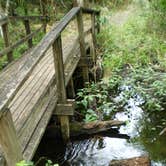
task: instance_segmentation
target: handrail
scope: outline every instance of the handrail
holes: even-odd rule
[[[43,21],[45,21],[43,20],[49,21],[50,17],[48,16],[7,16],[9,17],[4,17],[0,19],[0,26],[1,26],[9,21],[22,20],[39,20],[39,19]]]
[[[49,20],[49,16],[10,16],[8,17],[10,21],[17,20],[38,20],[39,19],[43,21],[44,20]]]

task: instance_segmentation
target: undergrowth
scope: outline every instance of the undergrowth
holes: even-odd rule
[[[155,65],[162,70],[166,70],[166,42],[161,39],[155,31],[150,31],[147,25],[149,21],[149,12],[137,9],[133,14],[128,21],[121,26],[117,25],[112,25],[109,19],[108,15],[111,15],[108,10],[101,20],[105,20],[103,28],[101,32],[98,37],[98,41],[101,45],[105,68],[109,68],[110,72],[118,69],[123,69],[126,65],[134,67],[145,67],[151,65]]]

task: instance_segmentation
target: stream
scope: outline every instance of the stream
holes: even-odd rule
[[[55,140],[55,138],[48,137],[45,135],[38,149],[37,156],[45,156],[52,160],[55,163],[59,163],[60,166],[108,166],[111,160],[125,159],[140,156],[149,156],[152,162],[152,166],[166,166],[166,135],[158,136],[162,129],[161,123],[164,125],[166,122],[163,118],[165,115],[158,113],[150,117],[143,112],[139,105],[144,101],[140,97],[136,95],[135,98],[130,98],[125,108],[126,112],[119,112],[115,114],[114,118],[119,120],[126,121],[126,125],[114,130],[110,131],[106,134],[99,134],[92,136],[88,138],[77,138],[76,140],[72,140],[67,146],[63,146],[63,143],[59,140]],[[130,88],[124,86],[122,91],[119,95],[115,100],[120,100],[123,96],[123,91]],[[107,113],[109,114],[109,109]]]

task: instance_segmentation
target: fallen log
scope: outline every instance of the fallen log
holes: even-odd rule
[[[109,166],[150,166],[151,164],[149,157],[145,156],[140,156],[142,157],[136,157],[128,159],[118,160],[113,160],[111,161]]]
[[[70,136],[73,137],[79,136],[82,135],[91,135],[108,131],[110,132],[108,133],[111,133],[111,131],[108,130],[112,129],[114,127],[118,127],[122,125],[125,125],[125,122],[123,121],[113,120],[109,120],[111,121],[98,121],[85,123],[83,122],[76,122],[70,123]],[[51,138],[59,137],[60,135],[60,127],[53,125],[49,125],[51,126],[48,126],[46,131],[46,135]],[[127,139],[128,139],[128,136],[124,135],[121,136]],[[113,130],[112,132],[113,134],[115,134]]]
[[[88,135],[94,134],[110,130],[111,128],[116,126],[117,127],[122,126],[120,125],[125,125],[125,122],[123,121],[113,120],[109,120],[111,121],[98,121],[85,123],[75,122],[70,124],[70,130],[71,136]]]

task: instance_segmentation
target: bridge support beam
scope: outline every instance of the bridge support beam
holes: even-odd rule
[[[7,163],[7,166],[15,166],[17,162],[21,161],[23,158],[20,145],[19,144],[14,125],[10,111],[8,110],[6,114],[1,117],[0,122],[1,129],[0,134],[0,145],[5,158]]]

